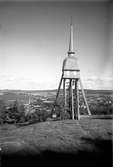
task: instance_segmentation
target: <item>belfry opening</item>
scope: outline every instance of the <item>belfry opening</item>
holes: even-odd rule
[[[54,104],[53,117],[55,114],[55,107],[57,104],[58,100],[60,97],[60,90],[62,90],[63,100],[63,114],[69,113],[70,114],[70,118],[74,120],[76,119],[79,120],[81,116],[80,105],[80,99],[81,95],[82,95],[84,102],[84,106],[86,110],[86,114],[89,115],[91,115],[85,94],[85,91],[84,91],[80,75],[80,68],[79,68],[77,55],[75,53],[73,49],[73,27],[72,20],[71,18],[70,31],[69,48],[68,52],[66,53],[68,54],[66,58],[64,59],[62,67],[62,73],[59,85],[57,92],[56,97]],[[62,89],[62,85],[63,85],[63,89]]]

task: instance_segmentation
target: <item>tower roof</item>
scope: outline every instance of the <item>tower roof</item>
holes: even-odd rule
[[[79,70],[78,62],[77,61],[77,57],[73,56],[69,56],[65,58],[63,62],[63,65],[62,70],[69,70],[72,71],[70,70],[75,71]]]
[[[79,70],[79,68],[77,60],[77,56],[74,56],[75,52],[74,54],[73,47],[73,28],[72,21],[71,19],[70,30],[70,37],[69,46],[68,57],[65,58],[63,62],[63,65],[62,70],[71,70],[76,71],[74,70]]]

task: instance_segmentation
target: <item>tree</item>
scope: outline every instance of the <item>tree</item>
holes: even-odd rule
[[[5,104],[3,100],[0,100],[0,122],[1,124],[4,123],[4,122],[6,118],[6,110],[7,112]]]

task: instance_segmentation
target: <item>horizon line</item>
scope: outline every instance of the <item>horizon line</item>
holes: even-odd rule
[[[58,89],[0,89],[0,91],[56,91]],[[101,91],[113,91],[113,89],[90,89],[84,88],[84,90],[88,90]],[[61,90],[63,90],[62,88]],[[81,90],[80,88],[79,90]]]

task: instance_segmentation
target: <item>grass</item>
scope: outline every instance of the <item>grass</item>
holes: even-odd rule
[[[113,134],[112,129],[112,117],[100,117],[96,116],[96,117],[85,118],[85,117],[78,121],[68,120],[44,122],[34,124],[22,127],[16,127],[13,125],[4,125],[0,127],[0,146],[2,150],[1,153],[2,159],[2,163],[6,166],[15,166],[18,161],[22,167],[22,161],[19,160],[22,159],[25,163],[29,161],[29,165],[31,162],[31,167],[34,163],[42,163],[47,162],[47,164],[52,165],[50,162],[53,159],[56,163],[60,164],[60,162],[65,163],[63,162],[70,163],[75,162],[80,165],[84,165],[91,166],[91,162],[95,166],[111,166],[112,144],[112,138]],[[97,160],[98,164],[95,164]],[[109,158],[106,157],[109,156]]]

